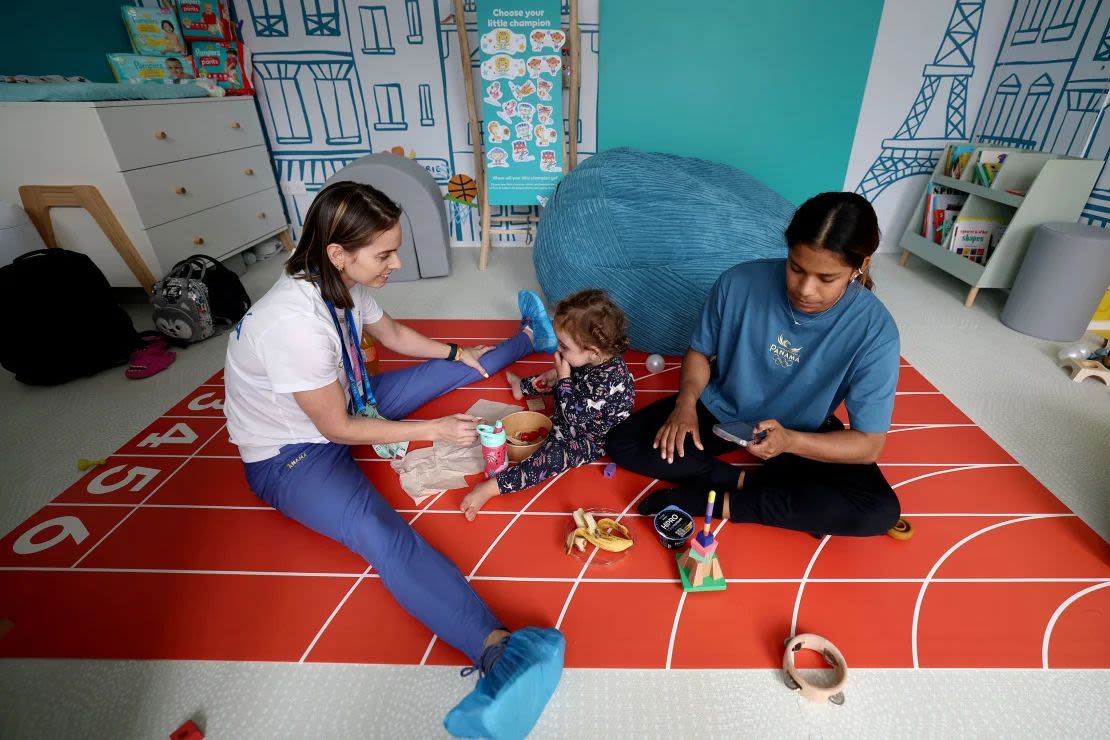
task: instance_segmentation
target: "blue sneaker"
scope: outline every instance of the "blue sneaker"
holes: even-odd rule
[[[533,344],[536,351],[546,353],[553,353],[557,348],[557,340],[553,325],[540,298],[536,293],[522,289],[518,294],[518,305],[524,325],[532,329],[533,335]]]
[[[482,657],[482,664],[493,662],[488,671],[479,680],[474,690],[446,715],[444,722],[445,729],[454,737],[487,738],[494,740],[517,740],[527,736],[539,718],[558,685],[563,667],[565,640],[559,630],[530,627],[512,633],[502,642],[490,647]]]

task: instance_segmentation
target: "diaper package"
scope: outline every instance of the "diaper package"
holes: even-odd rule
[[[155,55],[186,54],[187,50],[184,39],[180,32],[179,22],[173,8],[121,6],[122,17],[131,39],[133,49],[136,54],[151,56]]]
[[[208,78],[214,81],[232,95],[249,95],[254,93],[251,81],[251,62],[249,50],[240,42],[195,42],[193,46],[193,54],[198,77]]]
[[[231,22],[227,3],[223,0],[174,0],[180,22],[182,34],[187,41],[232,41]]]
[[[107,55],[109,64],[117,81],[124,83],[182,84],[193,82],[196,76],[192,57],[183,55],[156,56],[118,53]]]

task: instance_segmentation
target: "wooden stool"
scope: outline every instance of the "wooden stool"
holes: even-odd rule
[[[295,243],[291,235],[291,229],[287,228],[278,234],[277,237],[281,244],[284,251],[291,252],[295,250]]]
[[[19,188],[23,206],[48,248],[58,247],[48,210],[55,207],[79,207],[87,210],[147,293],[151,293],[155,281],[154,277],[96,186],[82,185],[63,186],[57,185],[26,185]]]

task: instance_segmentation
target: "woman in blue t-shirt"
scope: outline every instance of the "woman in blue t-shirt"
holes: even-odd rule
[[[890,425],[899,367],[899,336],[892,317],[871,291],[869,268],[880,238],[876,214],[868,201],[857,194],[835,192],[816,195],[798,209],[786,231],[787,259],[742,263],[723,273],[711,290],[682,365],[679,393],[642,409],[610,432],[608,451],[618,465],[646,476],[674,482],[679,488],[656,490],[639,505],[639,513],[651,515],[673,503],[695,516],[705,508],[708,489],[717,490],[714,515],[738,522],[754,522],[821,535],[877,535],[893,527],[900,514],[899,501],[876,464]],[[717,458],[736,446],[711,432],[715,423],[748,422],[755,430],[747,449],[765,462],[758,468],[737,468]],[[843,401],[847,411],[849,429],[833,414]]]

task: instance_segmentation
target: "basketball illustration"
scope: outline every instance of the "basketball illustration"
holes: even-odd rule
[[[477,186],[474,180],[469,176],[461,173],[453,176],[448,180],[447,190],[448,196],[453,199],[468,203],[473,203],[477,195]]]

